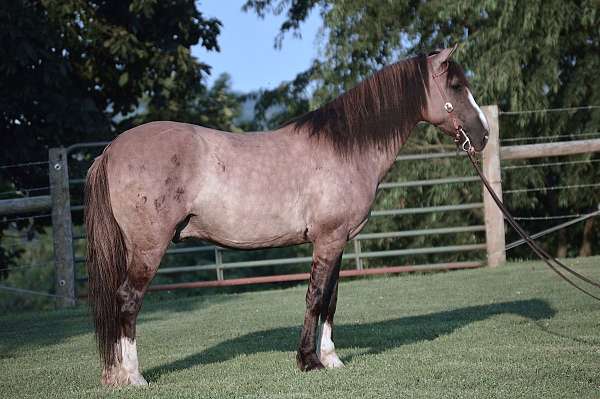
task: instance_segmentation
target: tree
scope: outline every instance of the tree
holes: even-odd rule
[[[237,119],[240,115],[242,96],[232,91],[230,74],[222,73],[209,89],[203,85],[197,85],[189,88],[184,102],[177,104],[177,108],[173,110],[157,107],[150,98],[145,96],[139,111],[124,119],[118,125],[118,130],[123,131],[131,127],[155,120],[172,120],[200,125],[226,131],[241,131],[237,125]]]
[[[192,0],[161,2],[144,0],[91,2],[80,0],[6,0],[0,7],[0,73],[3,77],[0,93],[0,112],[3,133],[0,137],[0,150],[3,164],[47,159],[47,147],[72,144],[79,141],[105,139],[114,137],[115,117],[135,111],[144,95],[153,109],[162,110],[164,116],[174,113],[188,101],[190,88],[200,86],[203,75],[209,72],[209,67],[191,56],[190,47],[199,42],[209,50],[218,50],[217,39],[220,27],[218,19],[205,19]],[[27,174],[3,173],[3,178],[19,185],[36,184],[36,178]]]
[[[279,39],[288,32],[298,34],[301,30],[301,24],[311,12],[319,12],[323,19],[325,42],[304,87],[316,85],[311,106],[316,107],[336,96],[384,65],[406,56],[422,53],[454,43],[461,43],[455,57],[466,69],[480,104],[498,104],[502,110],[524,110],[569,107],[600,103],[600,82],[597,78],[600,62],[599,10],[596,1],[492,1],[472,2],[465,0],[444,1],[312,0],[247,0],[245,7],[263,17],[270,13],[286,14],[287,18],[281,26]],[[501,118],[501,131],[504,138],[540,136],[596,131],[600,125],[600,112],[585,111],[577,112],[525,114]],[[573,190],[561,190],[511,195],[505,199],[516,214],[554,215],[573,212],[574,208],[585,211],[595,209],[600,201],[600,191],[592,187]],[[505,187],[530,188],[555,185],[575,185],[600,181],[600,170],[590,162],[567,166],[553,166],[537,169],[523,169],[505,176]],[[595,236],[591,219],[586,226],[581,252],[589,254]],[[577,252],[577,241],[582,238],[579,234],[563,235],[561,245],[554,238],[552,245],[556,248],[571,242],[573,255]],[[289,89],[279,91],[303,93],[293,82],[285,85]],[[540,230],[543,225],[534,223],[527,226],[533,230]],[[424,135],[425,141],[436,140],[433,134]],[[579,157],[583,160],[598,157],[588,155]],[[296,101],[307,100],[301,96]]]

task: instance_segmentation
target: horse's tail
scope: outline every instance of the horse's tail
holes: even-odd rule
[[[121,329],[121,313],[117,295],[117,291],[125,279],[127,268],[127,250],[124,236],[114,216],[111,206],[107,175],[108,152],[104,152],[93,164],[88,172],[85,188],[85,220],[87,236],[87,268],[89,279],[89,302],[94,321],[97,345],[101,359],[106,369],[121,359],[120,341]]]

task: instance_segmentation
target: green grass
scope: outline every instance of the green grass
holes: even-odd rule
[[[101,397],[153,398],[208,397],[221,398],[295,398],[422,397],[427,398],[550,397],[571,398],[600,397],[600,366],[599,337],[600,304],[574,290],[537,262],[510,264],[500,268],[344,281],[341,285],[336,320],[335,340],[340,357],[346,364],[345,369],[300,373],[295,366],[295,350],[303,317],[304,287],[167,301],[153,301],[151,294],[140,316],[138,327],[138,346],[142,371],[151,384],[148,388],[107,389],[99,385],[100,371],[90,324],[85,309],[4,315],[0,316],[0,398],[33,397],[40,398]],[[577,269],[600,278],[600,257],[569,260]]]

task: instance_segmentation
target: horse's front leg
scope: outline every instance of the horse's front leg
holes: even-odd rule
[[[306,297],[306,310],[299,348],[297,354],[297,365],[303,371],[325,368],[323,364],[319,359],[316,352],[316,336],[319,318],[326,319],[333,294],[336,286],[339,273],[339,264],[346,239],[341,240],[315,241],[314,245],[310,279]]]

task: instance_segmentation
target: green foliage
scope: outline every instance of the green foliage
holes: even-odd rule
[[[209,89],[201,85],[189,86],[185,101],[166,108],[157,107],[155,103],[146,96],[141,110],[119,123],[119,131],[154,120],[173,120],[190,123],[227,131],[240,131],[236,121],[240,114],[240,108],[241,96],[233,92],[231,86],[231,80],[229,74],[223,73],[218,77]]]
[[[283,82],[276,88],[272,90],[264,90],[247,96],[248,99],[256,100],[254,111],[254,130],[265,129],[274,129],[295,117],[310,110],[310,100],[306,97],[307,87],[310,83],[315,68],[319,68],[316,63],[312,68],[302,73],[298,74],[294,80],[290,82]]]
[[[54,284],[55,280],[52,236],[49,228],[45,228],[40,234],[22,237],[19,234],[19,230],[13,229],[7,231],[3,240],[3,244],[8,246],[19,254],[18,262],[14,257],[9,264],[10,270],[4,270],[4,277],[1,281],[2,285],[44,293],[54,293]],[[54,299],[41,295],[21,294],[0,290],[0,312],[14,311],[16,309],[50,309],[54,307],[55,303]]]
[[[111,138],[114,134],[111,128],[115,116],[128,114],[136,110],[142,97],[147,94],[152,107],[158,109],[175,109],[186,101],[190,88],[198,85],[209,67],[193,58],[189,48],[199,42],[209,50],[218,50],[217,39],[221,23],[215,19],[205,19],[192,0],[180,0],[167,3],[155,1],[108,1],[96,3],[79,0],[58,1],[48,0],[6,0],[0,7],[0,70],[4,82],[0,90],[0,105],[4,134],[0,137],[3,163],[21,162],[27,160],[46,159],[48,146],[68,145],[77,142]],[[28,180],[23,177],[11,175],[9,179]]]
[[[599,66],[598,8],[595,1],[486,1],[475,3],[466,0],[442,1],[391,1],[357,0],[331,1],[247,0],[245,9],[254,9],[260,16],[272,12],[280,14],[287,10],[288,19],[281,28],[281,32],[298,30],[311,8],[317,8],[323,17],[326,35],[321,60],[323,67],[316,78],[322,79],[322,97],[329,98],[350,87],[385,64],[396,61],[399,57],[428,51],[453,43],[461,43],[456,57],[472,76],[471,80],[480,102],[486,104],[499,103],[502,108],[513,110],[600,103],[600,95],[595,72]]]

